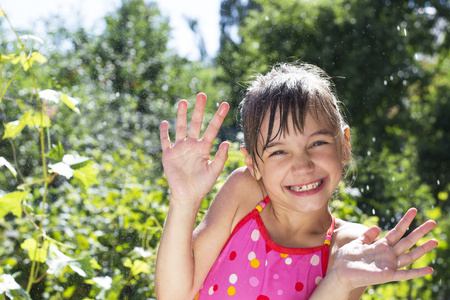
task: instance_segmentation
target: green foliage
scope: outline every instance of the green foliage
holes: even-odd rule
[[[0,46],[0,103],[2,124],[0,146],[0,292],[10,298],[58,299],[146,299],[154,297],[153,285],[156,250],[166,215],[169,192],[160,162],[159,125],[164,118],[174,127],[177,100],[186,96],[192,110],[196,94],[201,91],[209,96],[205,119],[211,119],[219,102],[229,101],[232,109],[215,145],[226,139],[232,140],[224,171],[200,208],[198,222],[229,174],[244,163],[239,147],[240,138],[238,103],[242,97],[242,89],[251,74],[266,71],[274,62],[302,60],[320,65],[334,78],[340,97],[350,112],[355,166],[351,168],[353,187],[340,186],[330,206],[337,217],[369,226],[379,224],[384,231],[391,227],[408,207],[415,206],[420,210],[415,226],[428,218],[436,219],[438,225],[431,235],[440,241],[438,249],[420,260],[413,267],[431,264],[437,272],[431,276],[406,282],[369,287],[363,299],[445,299],[450,283],[446,276],[449,260],[448,234],[450,230],[448,196],[449,131],[447,119],[449,82],[448,19],[450,7],[444,2],[407,1],[402,3],[347,0],[333,1],[250,1],[226,0],[222,2],[221,50],[216,59],[218,66],[207,66],[178,57],[166,47],[170,30],[167,19],[160,14],[156,5],[139,0],[123,0],[120,9],[105,18],[105,31],[96,36],[81,28],[69,32],[59,22],[50,27],[46,43],[29,33],[15,33],[15,40],[2,39]],[[239,31],[238,39],[230,36],[235,25]],[[6,15],[0,12],[1,20],[6,22]]]

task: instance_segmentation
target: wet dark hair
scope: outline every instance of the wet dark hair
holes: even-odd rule
[[[293,122],[294,130],[303,132],[306,114],[309,112],[320,123],[326,122],[327,127],[333,128],[334,133],[341,142],[344,136],[343,131],[347,125],[340,110],[340,104],[334,90],[334,86],[329,77],[323,70],[316,66],[304,63],[296,64],[283,63],[274,66],[271,71],[264,75],[258,75],[248,88],[240,107],[245,146],[255,165],[257,165],[257,157],[261,158],[262,153],[258,152],[258,139],[262,135],[260,131],[263,122],[267,114],[269,119],[267,138],[263,143],[263,152],[267,145],[281,134],[289,133],[289,122]],[[280,125],[277,132],[273,132],[275,116],[279,114]]]

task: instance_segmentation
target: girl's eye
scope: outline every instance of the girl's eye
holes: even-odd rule
[[[275,151],[270,154],[270,156],[279,155],[284,153],[284,151],[282,150],[277,150],[279,151]]]
[[[312,147],[314,147],[322,145],[328,144],[327,142],[323,141],[318,141],[314,142],[311,146]]]

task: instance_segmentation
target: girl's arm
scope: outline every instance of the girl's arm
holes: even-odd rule
[[[433,269],[428,267],[406,270],[405,267],[413,263],[437,246],[438,242],[432,239],[407,253],[416,243],[437,224],[433,221],[427,221],[407,236],[402,238],[417,213],[417,209],[411,208],[393,230],[389,231],[385,237],[378,240],[376,240],[381,230],[377,227],[371,227],[359,238],[345,245],[338,250],[334,261],[329,271],[309,299],[325,299],[332,293],[334,300],[345,299],[360,299],[367,285],[372,285],[395,281],[407,280],[431,274],[433,273]]]
[[[201,139],[200,135],[206,98],[205,94],[198,94],[189,130],[187,133],[187,101],[179,101],[175,144],[171,145],[168,133],[168,122],[162,121],[160,128],[160,133],[162,152],[162,160],[170,191],[170,199],[169,210],[157,255],[155,286],[158,299],[193,299],[211,266],[210,254],[205,251],[199,251],[210,265],[205,265],[200,258],[197,253],[193,254],[192,234],[199,207],[203,198],[213,186],[221,172],[227,158],[227,152],[229,144],[225,142],[220,145],[214,160],[210,161],[210,149],[220,127],[228,111],[229,107],[227,103],[222,103]],[[229,231],[225,228],[217,234],[224,237]]]

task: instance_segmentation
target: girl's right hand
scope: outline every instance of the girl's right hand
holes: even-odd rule
[[[434,270],[430,267],[404,269],[404,267],[409,266],[438,245],[437,240],[432,239],[413,249],[416,243],[435,227],[436,223],[431,220],[424,223],[406,236],[404,235],[411,224],[417,212],[414,207],[407,212],[394,229],[390,230],[385,237],[376,240],[381,230],[375,226],[368,229],[360,238],[353,241],[340,248],[336,255],[335,261],[330,270],[330,274],[337,274],[336,279],[340,282],[342,286],[348,286],[352,289],[365,286],[395,281],[407,280],[431,274]]]
[[[162,162],[170,190],[171,205],[181,205],[187,208],[198,208],[203,198],[212,188],[223,169],[227,156],[229,146],[229,142],[223,142],[220,146],[213,160],[210,160],[210,152],[212,144],[229,109],[229,105],[225,102],[221,104],[212,120],[208,126],[201,139],[200,136],[206,99],[206,95],[200,92],[197,96],[189,130],[186,138],[187,126],[187,101],[181,100],[178,105],[178,108],[175,143],[171,145],[168,132],[168,121],[163,121],[160,126],[160,136],[162,151]]]

